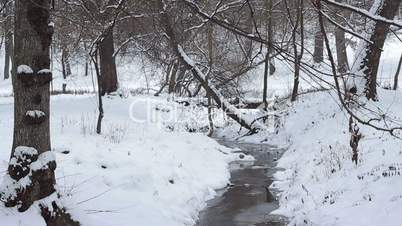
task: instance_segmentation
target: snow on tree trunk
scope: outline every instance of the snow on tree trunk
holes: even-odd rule
[[[348,80],[348,91],[355,92],[359,95],[365,95],[370,100],[377,100],[377,73],[383,46],[389,30],[390,25],[379,20],[375,21],[371,20],[367,22],[364,35],[365,39],[371,41],[369,42],[362,39],[356,52],[356,58],[351,70],[351,76],[353,78]],[[389,20],[395,19],[394,18],[402,0],[375,0],[369,12],[375,17],[380,16]]]
[[[11,207],[17,206],[19,211],[25,211],[35,202],[55,194],[55,173],[56,163],[51,148],[49,122],[49,86],[52,76],[50,69],[50,45],[52,40],[53,28],[49,22],[50,12],[49,14],[50,1],[36,0],[15,0],[15,40],[14,63],[12,77],[14,96],[14,131],[12,151],[7,175],[2,183],[0,195],[6,206]],[[70,226],[79,224],[71,220],[70,214],[66,214],[63,207],[59,207],[56,201],[52,201],[50,206],[40,206],[41,213],[48,225],[57,226]]]

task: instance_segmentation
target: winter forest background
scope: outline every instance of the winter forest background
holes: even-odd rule
[[[402,149],[402,94],[399,82],[402,69],[402,0],[1,0],[0,43],[0,226],[164,226],[335,225],[402,225]],[[275,155],[266,175],[259,182],[269,177],[270,183],[264,185],[276,206],[269,211],[253,210],[252,215],[262,215],[259,223],[204,223],[202,212],[211,208],[212,203],[236,187],[234,171],[259,169],[260,159],[241,144],[252,145]],[[280,222],[267,222],[274,215]],[[233,169],[234,163],[239,164],[241,169]]]

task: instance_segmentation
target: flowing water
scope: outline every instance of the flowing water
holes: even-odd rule
[[[231,141],[218,141],[223,145],[233,148],[239,148],[241,152],[254,156],[255,161],[251,162],[235,162],[231,163],[231,185],[224,189],[218,191],[219,195],[215,198],[209,201],[207,207],[200,213],[198,222],[195,226],[283,226],[285,221],[284,217],[271,215],[269,213],[278,208],[278,203],[274,196],[275,191],[268,189],[272,182],[272,177],[275,172],[276,160],[280,157],[284,150],[267,144],[259,144],[239,143]]]

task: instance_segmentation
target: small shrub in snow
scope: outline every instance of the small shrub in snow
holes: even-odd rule
[[[95,134],[96,129],[96,125],[94,120],[96,119],[96,116],[85,115],[81,115],[80,127],[80,131],[82,135],[86,136],[87,135],[91,135]]]
[[[117,144],[122,142],[125,137],[127,133],[128,127],[128,123],[112,123],[107,125],[107,130],[104,135],[105,139],[106,139],[111,143]]]

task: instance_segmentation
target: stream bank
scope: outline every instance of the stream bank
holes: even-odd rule
[[[240,152],[251,155],[256,159],[252,162],[234,162],[230,164],[231,172],[231,184],[226,188],[218,191],[218,196],[207,203],[207,207],[200,213],[196,226],[281,226],[286,225],[283,217],[279,216],[269,215],[269,213],[278,208],[278,202],[276,199],[275,191],[268,189],[272,183],[273,175],[276,171],[276,162],[285,150],[272,145],[264,144],[240,143],[233,141],[218,140],[219,143],[230,148],[238,148]]]

